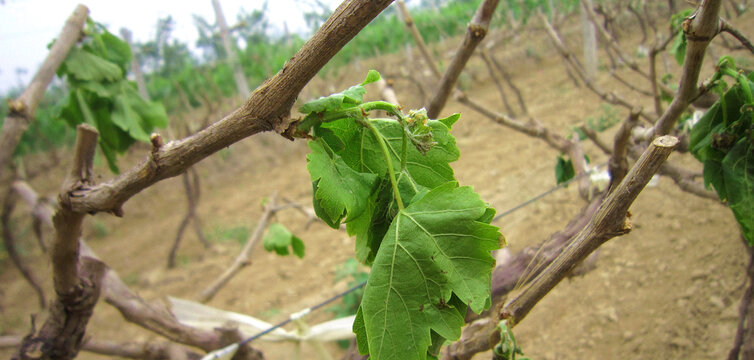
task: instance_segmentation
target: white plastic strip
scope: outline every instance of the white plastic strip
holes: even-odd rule
[[[251,336],[268,329],[272,327],[273,325],[256,318],[242,314],[218,309],[202,304],[187,300],[169,297],[169,301],[171,305],[171,311],[178,321],[186,325],[210,331],[223,326],[230,322],[237,324],[239,329],[244,336]],[[276,341],[297,340],[298,336],[281,329],[277,329],[265,335],[261,338],[266,341]]]
[[[187,300],[169,297],[171,305],[171,311],[178,321],[184,324],[206,330],[212,330],[225,325],[230,321],[236,323],[243,336],[252,336],[272,327],[273,325],[247,315],[222,310]],[[279,328],[263,336],[258,340],[265,341],[289,341],[293,342],[306,341],[313,341],[324,342],[351,339],[355,336],[352,329],[355,316],[350,316],[329,321],[312,326],[306,334],[300,335],[295,332],[290,332]],[[300,319],[311,312],[311,307],[290,315],[291,320]],[[215,359],[206,357],[202,359]]]
[[[202,360],[229,360],[235,355],[239,348],[239,344],[237,342],[226,347],[213,351],[202,357]]]
[[[311,313],[311,308],[307,308],[295,313],[294,313],[290,315],[290,319],[294,321],[302,318]]]

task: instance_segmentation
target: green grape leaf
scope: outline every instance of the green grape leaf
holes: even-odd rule
[[[373,133],[363,126],[350,119],[344,119],[322,124],[321,128],[327,131],[328,136],[324,136],[320,139],[332,146],[337,146],[340,151],[336,151],[351,168],[358,172],[372,173],[378,175],[382,180],[378,196],[374,195],[369,199],[365,213],[347,224],[348,234],[356,236],[356,251],[358,259],[368,265],[372,262],[384,234],[397,211],[397,205],[393,199],[392,189],[387,178],[387,167],[383,153]],[[446,123],[450,124],[458,118],[452,115],[446,122],[429,120],[426,125],[431,129],[433,138],[438,143],[424,155],[413,146],[407,146],[406,169],[400,169],[404,130],[399,122],[388,119],[372,119],[368,120],[379,130],[387,145],[397,177],[398,187],[405,205],[409,206],[414,196],[446,182],[454,180],[454,175],[449,163],[458,159],[459,151]]]
[[[733,212],[749,245],[754,246],[754,144],[751,139],[754,131],[754,111],[750,110],[752,106],[750,89],[754,86],[754,82],[743,76],[737,76],[738,82],[721,96],[720,100],[714,104],[691,130],[689,147],[692,154],[704,165],[703,174],[706,187],[712,186],[721,200],[727,203]]]
[[[457,160],[460,155],[455,139],[450,133],[448,127],[442,122],[430,119],[427,124],[431,130],[433,139],[437,144],[424,155],[413,146],[407,146],[406,169],[416,184],[429,188],[433,188],[454,179],[454,173],[449,163]],[[347,164],[356,171],[373,173],[383,177],[387,172],[387,167],[378,142],[369,130],[355,123],[350,119],[343,119],[321,125],[331,130],[340,138],[345,145],[344,150],[339,153]],[[370,119],[371,124],[376,127],[385,139],[396,172],[400,171],[404,129],[399,122],[389,119]]]
[[[366,326],[364,322],[364,317],[361,307],[359,306],[355,317],[352,329],[356,337],[357,346],[360,354],[366,355],[369,354],[369,345],[367,339],[367,333]]]
[[[319,141],[309,141],[311,153],[307,155],[307,168],[310,173],[310,177],[316,188],[314,195],[315,203],[315,211],[320,218],[326,218],[330,220],[329,225],[337,228],[342,220],[349,221],[361,215],[367,207],[367,200],[377,184],[377,175],[357,172],[348,166],[339,155],[326,148],[326,143]]]
[[[346,228],[349,235],[356,236],[356,258],[364,264],[371,264],[383,238],[394,216],[388,215],[388,210],[393,201],[392,189],[388,179],[383,176],[376,190],[368,197],[366,209],[362,214],[346,224]]]
[[[719,151],[712,149],[709,150],[716,153],[717,159],[711,157],[706,159],[703,163],[704,166],[703,171],[704,184],[707,189],[714,188],[721,201],[726,201],[728,197],[726,190],[724,173],[723,172],[721,159],[725,158],[723,153],[722,155]]]
[[[339,229],[342,218],[338,218],[334,220],[329,217],[331,216],[324,216],[319,214],[326,214],[325,209],[321,203],[321,199],[317,199],[316,194],[313,198],[313,208],[318,217],[322,220],[329,226],[334,229]],[[319,180],[312,182],[312,186],[313,194],[317,193],[318,188],[319,184]]]
[[[142,98],[136,89],[135,83],[130,81],[122,85],[128,101],[131,106],[142,120],[142,126],[145,132],[149,133],[155,128],[167,128],[169,120],[165,109],[162,103],[155,101],[148,101]]]
[[[381,78],[381,76],[379,72],[375,70],[370,69],[365,79],[361,84],[362,86],[379,81]]]
[[[736,219],[741,226],[744,237],[750,246],[754,246],[754,144],[746,138],[742,138],[730,150],[726,155],[722,162],[722,170],[725,181],[725,190],[729,206],[733,212]]]
[[[292,249],[294,254],[299,258],[303,258],[305,254],[305,246],[302,240],[294,235],[283,225],[279,223],[273,223],[268,227],[267,232],[263,240],[263,244],[266,251],[271,252],[275,252],[279,255],[284,256],[289,255],[289,247]]]
[[[333,131],[327,128],[320,126],[315,126],[314,129],[314,134],[313,134],[315,138],[322,138],[328,145],[332,149],[336,152],[340,152],[345,149],[345,145],[341,139],[335,135]]]
[[[477,221],[487,212],[487,206],[470,187],[458,187],[456,182],[449,182],[433,189],[398,213],[389,228],[376,255],[357,320],[364,323],[355,323],[360,352],[369,352],[372,359],[425,359],[432,341],[431,330],[448,339],[458,339],[466,304],[477,313],[489,305],[490,279],[494,261],[489,252],[498,248],[499,233],[496,227]],[[368,339],[366,343],[363,339],[365,333]],[[452,296],[459,299],[453,302]]]
[[[53,115],[57,118],[63,119],[70,127],[74,127],[80,123],[83,118],[83,115],[79,107],[77,98],[75,94],[77,90],[72,90],[63,96],[60,100],[57,107],[58,111]]]
[[[104,83],[97,82],[93,81],[85,81],[78,85],[80,89],[83,89],[94,93],[98,96],[104,98],[109,98],[114,96],[115,92],[112,86],[108,86]]]
[[[291,247],[293,251],[293,252],[297,257],[302,258],[305,256],[305,245],[301,239],[295,236],[291,236]]]
[[[371,263],[384,234],[397,211],[397,205],[393,199],[392,189],[387,178],[387,168],[383,154],[372,132],[348,118],[323,125],[339,138],[339,142],[345,144],[339,153],[350,167],[356,171],[376,174],[383,180],[378,197],[370,198],[366,212],[346,225],[349,235],[356,235],[356,251],[358,259],[367,264]],[[454,179],[453,171],[449,164],[458,158],[459,152],[454,139],[445,124],[439,121],[429,120],[428,125],[432,130],[434,140],[439,143],[424,155],[413,146],[407,146],[407,160],[405,169],[400,168],[403,129],[399,122],[386,119],[372,119],[372,124],[378,129],[386,141],[397,176],[398,186],[403,202],[408,206],[416,195]]]
[[[77,91],[75,95],[76,95],[77,104],[82,116],[83,122],[89,125],[97,127],[96,120],[91,109],[88,104],[84,97],[84,95],[81,91]]]
[[[570,180],[575,176],[575,172],[572,161],[570,159],[566,160],[563,156],[558,156],[556,165],[555,170],[556,181],[558,185],[566,182]]]
[[[131,62],[132,54],[129,45],[124,41],[106,30],[104,30],[101,38],[104,49],[103,53],[104,57],[111,62],[116,64],[125,72],[129,63]]]
[[[333,111],[355,106],[363,103],[363,97],[366,92],[365,85],[376,81],[380,79],[379,73],[374,70],[370,70],[366,78],[361,84],[353,86],[341,93],[337,93],[311,101],[303,105],[299,110],[302,114],[316,114],[328,111]]]
[[[676,61],[678,65],[683,65],[685,57],[687,45],[687,41],[684,33],[680,31],[676,36],[670,48],[670,53],[673,54]]]
[[[98,56],[78,48],[72,48],[63,64],[58,71],[58,76],[67,75],[71,76],[77,80],[102,82],[103,81],[117,81],[123,77],[123,71],[115,64]]]
[[[673,54],[678,64],[682,65],[685,57],[687,42],[685,34],[683,30],[682,23],[692,14],[693,10],[691,9],[686,9],[671,16],[670,25],[672,31],[676,33],[676,36],[673,43],[670,48],[669,52]]]
[[[108,166],[111,171],[115,174],[119,174],[119,169],[117,165],[117,152],[108,145],[106,143],[100,142],[100,148],[107,161]]]
[[[143,128],[141,117],[138,114],[132,107],[126,95],[122,94],[114,97],[114,108],[111,118],[114,124],[127,133],[133,138],[140,141],[149,142],[149,136]]]
[[[520,346],[517,345],[515,337],[512,331],[507,324],[507,320],[503,320],[499,322],[498,327],[500,330],[500,341],[493,350],[496,359],[505,360],[529,360],[529,357],[523,357],[523,353]]]
[[[448,129],[451,129],[453,124],[454,124],[460,119],[460,113],[456,113],[442,119],[438,119],[436,120],[444,124],[445,124]]]
[[[490,224],[494,218],[496,214],[496,209],[488,206],[485,212],[477,221],[485,223]]]
[[[146,101],[139,96],[135,83],[124,79],[125,70],[132,56],[128,44],[107,31],[104,27],[88,18],[86,32],[87,36],[80,46],[72,49],[63,63],[57,70],[58,75],[64,76],[71,91],[61,101],[57,117],[63,118],[72,127],[81,123],[86,123],[95,127],[99,133],[99,144],[111,170],[117,173],[118,169],[116,164],[117,154],[125,152],[135,141],[149,142],[149,135],[155,127],[167,127],[168,119],[164,107],[159,103]]]

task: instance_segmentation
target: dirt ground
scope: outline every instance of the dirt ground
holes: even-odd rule
[[[732,213],[721,204],[680,191],[671,180],[662,177],[656,186],[645,189],[631,208],[634,230],[628,235],[611,240],[600,249],[596,270],[562,283],[540,302],[515,331],[521,346],[532,359],[719,359],[727,357],[737,327],[737,307],[744,288],[745,251]],[[231,233],[250,233],[260,216],[262,199],[277,194],[310,207],[311,189],[305,159],[307,148],[303,141],[289,142],[274,134],[261,134],[234,145],[196,166],[202,181],[202,193],[198,211],[212,246],[206,251],[189,230],[179,251],[178,268],[166,270],[167,255],[186,208],[181,178],[168,179],[142,192],[126,203],[124,219],[102,214],[87,218],[85,236],[94,250],[139,294],[150,301],[169,296],[193,299],[229,265],[242,246]],[[273,323],[346,289],[346,283],[334,283],[335,268],[353,256],[353,239],[318,222],[306,228],[306,216],[292,210],[282,212],[275,217],[306,242],[306,258],[279,257],[256,248],[252,263],[219,292],[209,305],[255,316]],[[555,151],[543,143],[502,127],[451,101],[443,113],[462,112],[462,117],[453,130],[463,155],[453,166],[462,185],[471,185],[500,213],[554,186]],[[600,100],[586,89],[574,87],[563,71],[562,62],[538,32],[533,42],[523,38],[496,50],[523,92],[531,113],[553,130],[565,136],[573,126],[603,113]],[[513,252],[542,241],[573,218],[584,204],[572,185],[495,222],[506,237]],[[28,330],[30,314],[38,312],[34,293],[5,258],[0,269],[0,333],[25,334]],[[87,332],[100,340],[144,341],[160,339],[127,322],[110,305],[99,302]],[[16,228],[26,253],[51,294],[50,266],[33,244],[23,205],[16,212]],[[498,94],[484,67],[476,62],[463,80],[470,85],[469,94],[497,109],[502,109]],[[389,74],[404,55],[399,54],[362,62],[340,83],[341,87],[360,82],[369,67]],[[43,194],[54,194],[70,160],[64,157],[58,169],[32,183]],[[253,343],[270,359],[292,358],[293,344]],[[396,91],[408,108],[422,103],[416,88],[404,81],[396,81]],[[597,82],[650,109],[652,104],[611,81],[604,70]],[[135,148],[120,165],[124,170],[146,155],[146,148]],[[701,170],[689,154],[674,153],[670,159],[692,169]],[[331,90],[318,79],[310,85],[301,98]],[[588,142],[585,150],[596,165],[608,159]],[[319,311],[306,318],[311,325],[333,317],[329,311]],[[101,164],[97,169],[103,180],[112,177]],[[80,359],[105,358],[82,352]],[[612,138],[612,130],[601,135],[608,143]],[[624,109],[614,108],[621,119],[627,115]],[[706,62],[705,73],[712,72],[712,63]],[[334,344],[327,347],[336,354],[339,350]],[[743,32],[751,34],[752,23]],[[377,88],[369,88],[374,99]],[[488,353],[475,358],[489,359]]]

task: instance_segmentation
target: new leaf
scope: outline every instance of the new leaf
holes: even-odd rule
[[[289,246],[293,251],[293,252],[297,257],[302,258],[305,256],[305,246],[302,240],[290,232],[286,227],[279,223],[272,223],[269,227],[263,240],[263,244],[266,251],[270,252],[274,251],[279,255],[284,256],[289,255]]]
[[[338,228],[342,220],[348,221],[362,214],[367,206],[367,201],[377,182],[377,175],[357,172],[344,163],[340,156],[334,153],[319,141],[310,141],[309,146],[312,152],[307,157],[307,168],[310,173],[311,180],[315,185],[314,208],[320,218],[329,219],[328,224],[334,228]]]
[[[754,102],[751,98],[750,88],[754,88],[754,82],[742,77],[738,83],[729,90],[715,103],[692,129],[690,136],[690,149],[693,155],[704,164],[704,179],[706,187],[712,186],[722,201],[727,202],[742,229],[742,233],[750,246],[754,246],[754,137],[752,133],[754,129]]]
[[[371,358],[378,360],[389,359],[425,359],[432,341],[431,330],[448,339],[457,339],[464,322],[465,304],[478,313],[489,305],[490,277],[495,262],[489,252],[498,248],[499,233],[496,227],[478,221],[487,211],[487,206],[470,187],[458,187],[456,182],[449,182],[434,189],[398,213],[389,228],[377,253],[354,327],[362,353],[369,352]]]

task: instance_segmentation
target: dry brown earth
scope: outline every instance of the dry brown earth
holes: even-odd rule
[[[727,207],[680,191],[669,179],[660,179],[658,186],[645,189],[631,209],[635,229],[628,235],[611,241],[601,249],[596,269],[581,277],[564,282],[545,298],[515,331],[527,355],[535,359],[725,359],[737,325],[737,306],[744,287],[745,250],[738,237],[737,225]],[[214,247],[206,252],[190,232],[181,249],[177,269],[165,270],[166,258],[177,227],[186,208],[180,178],[169,179],[141,193],[126,204],[124,219],[102,214],[87,219],[85,236],[93,248],[132,288],[151,301],[166,296],[195,298],[232,260],[242,245],[222,234],[239,227],[253,228],[261,212],[260,201],[274,193],[310,205],[311,188],[305,166],[306,145],[301,141],[292,143],[270,133],[240,142],[197,166],[203,185],[199,212]],[[277,322],[346,288],[333,282],[335,268],[353,255],[353,240],[318,222],[305,229],[305,216],[289,210],[276,218],[305,240],[308,250],[305,259],[283,258],[256,249],[252,263],[227,285],[209,304]],[[494,124],[452,101],[444,113],[462,112],[462,119],[453,129],[463,156],[453,166],[462,184],[471,185],[500,212],[510,208],[554,186],[553,167],[557,153],[544,144]],[[566,134],[571,126],[602,113],[599,98],[582,88],[575,90],[564,74],[561,62],[543,39],[532,42],[518,41],[510,50],[498,49],[498,56],[505,58],[534,115],[560,134]],[[513,251],[541,242],[577,214],[583,203],[573,186],[557,192],[498,221]],[[37,310],[33,292],[7,260],[0,269],[0,332],[21,334],[28,330],[29,315]],[[144,341],[157,338],[126,322],[108,304],[98,304],[88,332],[99,339]],[[466,80],[474,85],[469,94],[500,109],[498,93],[477,62]],[[49,276],[49,264],[34,249],[22,206],[17,212],[16,233],[23,233],[28,256],[40,275]],[[361,63],[361,70],[345,78],[341,86],[359,82],[368,66],[390,74],[397,55]],[[33,185],[43,193],[54,194],[69,159],[50,175],[36,180]],[[258,343],[269,359],[291,358],[294,346]],[[410,107],[419,103],[415,89],[398,80],[398,94]],[[700,168],[688,154],[674,154],[670,158],[696,170]],[[601,73],[600,84],[638,100],[626,88],[611,86],[607,74]],[[126,158],[123,169],[147,154],[142,147]],[[308,318],[310,325],[331,317],[329,312],[317,312]],[[596,164],[607,159],[589,144],[586,149]],[[97,169],[104,179],[111,177],[102,165]],[[101,358],[83,352],[79,359]],[[314,83],[310,89],[322,89],[326,86]],[[621,119],[627,111],[618,108]],[[712,70],[708,61],[705,74]],[[603,139],[612,139],[609,131]]]

